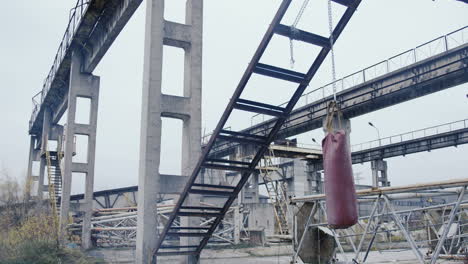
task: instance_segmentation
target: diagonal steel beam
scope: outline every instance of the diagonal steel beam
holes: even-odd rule
[[[440,253],[442,247],[447,237],[448,233],[450,229],[450,225],[454,222],[455,215],[459,208],[464,196],[465,192],[467,186],[464,186],[461,190],[460,194],[456,203],[453,207],[449,217],[449,220],[447,224],[444,229],[443,233],[437,244],[436,248],[431,258],[431,264],[435,264]]]
[[[423,256],[416,244],[414,240],[411,236],[407,231],[401,221],[399,217],[396,213],[395,210],[392,205],[387,196],[388,195],[384,195],[383,198],[389,210],[390,211],[395,222],[398,226],[402,232],[412,249],[419,262],[423,264],[425,263]]]

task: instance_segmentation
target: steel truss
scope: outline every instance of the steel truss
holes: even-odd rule
[[[113,208],[96,210],[95,215],[91,220],[92,238],[96,247],[135,247],[136,239],[137,217],[137,212],[136,207],[128,207],[124,208]],[[216,230],[213,234],[213,239],[209,241],[212,244],[226,243],[234,245],[239,243],[241,235],[243,239],[249,239],[249,233],[244,227],[246,219],[241,216],[246,213],[243,208],[235,207],[231,207],[223,221],[223,227]],[[158,205],[158,217],[159,223],[164,223],[168,220],[170,215],[174,209],[174,205]],[[71,234],[79,236],[81,231],[82,224],[80,219],[67,227]],[[216,219],[212,217],[204,220],[197,229],[203,230]],[[161,224],[157,228],[161,230],[165,227]],[[176,220],[176,225],[180,226],[180,222]],[[179,243],[173,240],[172,243]]]
[[[373,204],[370,215],[359,217],[359,228],[353,227],[347,229],[335,230],[327,228],[325,202],[319,195],[309,201],[314,203],[313,207],[308,216],[303,233],[298,237],[297,231],[293,233],[295,246],[291,263],[296,263],[305,238],[308,234],[310,228],[320,228],[332,235],[336,243],[338,251],[337,258],[341,258],[346,263],[365,263],[376,240],[377,234],[388,234],[392,232],[400,232],[410,247],[419,263],[426,263],[435,264],[441,254],[467,259],[467,257],[456,254],[466,254],[468,247],[468,235],[465,231],[467,225],[468,213],[463,205],[468,205],[468,200],[464,200],[466,189],[468,185],[468,180],[463,180],[458,185],[449,184],[444,187],[444,183],[428,184],[418,190],[411,186],[411,193],[399,193],[394,190],[389,193],[376,189],[373,194],[361,195],[360,202],[372,202]],[[451,195],[458,197],[455,202],[445,202],[435,205],[422,206],[408,210],[396,210],[394,204],[397,200],[405,199]],[[439,186],[439,189],[458,187],[452,192],[438,192],[422,193],[420,191],[431,190],[433,186]],[[431,213],[437,210],[442,211],[440,219],[435,219]],[[415,233],[425,231],[427,235],[422,239],[416,237]],[[355,255],[350,259],[349,249]],[[415,220],[411,220],[416,214],[420,215]],[[304,198],[299,197],[297,199],[306,202]],[[345,246],[349,247],[348,252],[344,251]],[[389,223],[393,224],[394,228],[389,228]],[[428,251],[423,255],[423,249]]]

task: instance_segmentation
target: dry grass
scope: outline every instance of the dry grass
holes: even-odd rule
[[[58,239],[56,222],[57,220],[50,211],[47,205],[42,205],[42,203],[26,203],[19,184],[13,179],[9,177],[4,171],[0,171],[0,264],[30,264],[39,263],[43,264],[70,263],[78,263],[82,264],[93,263],[104,263],[93,259],[89,258],[79,250],[75,249],[69,249],[60,245]]]

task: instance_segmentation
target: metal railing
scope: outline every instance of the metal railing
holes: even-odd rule
[[[403,68],[420,61],[442,53],[451,49],[462,45],[468,43],[468,25],[457,30],[432,40],[399,54],[361,70],[346,76],[338,80],[303,94],[294,109],[307,105],[311,103],[333,95],[333,86],[335,85],[337,93],[347,89],[384,75],[393,71]],[[272,117],[262,114],[256,114],[251,117],[251,126],[259,124],[267,120]],[[279,106],[286,106],[285,102]]]
[[[44,82],[42,90],[32,98],[33,106],[33,110],[31,116],[30,123],[31,127],[36,118],[42,104],[45,98],[51,87],[51,85],[60,66],[72,42],[74,36],[84,14],[89,4],[90,0],[77,0],[75,7],[70,10],[69,21],[68,25],[62,39],[57,52],[52,66]]]
[[[454,131],[456,130],[468,128],[468,119],[463,119],[465,120],[461,120],[430,127],[400,134],[382,138],[358,144],[350,146],[352,152],[360,151],[368,149],[376,148],[382,146],[393,144],[425,137]]]

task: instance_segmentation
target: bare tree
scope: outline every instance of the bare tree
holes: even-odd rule
[[[21,185],[15,178],[11,177],[6,169],[1,169],[0,174],[0,228],[8,228],[15,225],[19,223],[24,215],[25,208],[23,198]]]

